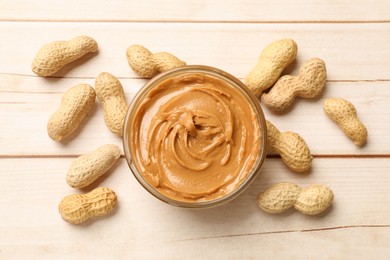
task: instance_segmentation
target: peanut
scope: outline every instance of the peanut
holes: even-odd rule
[[[108,171],[115,163],[121,156],[121,152],[118,146],[112,144],[108,144],[100,147],[94,151],[88,154],[80,156],[74,160],[67,173],[66,180],[68,184],[72,187],[77,188],[82,188],[88,186]]]
[[[105,122],[110,131],[119,136],[122,136],[123,132],[123,126],[128,106],[126,100],[123,88],[119,80],[114,76],[108,73],[104,72],[97,76],[95,83],[95,88],[96,94],[99,100],[102,104],[104,109],[104,116]]]
[[[277,81],[281,74],[284,69],[291,63],[295,60],[297,53],[297,46],[296,42],[291,39],[281,39],[270,44],[264,48],[261,54],[257,64],[251,71],[247,76],[245,80],[245,84],[253,91],[255,95],[259,97],[262,93],[262,92],[270,87]]]
[[[257,199],[259,207],[266,212],[271,213],[279,213],[285,211],[293,206],[297,210],[302,213],[308,215],[316,215],[326,210],[332,203],[334,195],[330,188],[324,185],[315,184],[303,189],[293,183],[284,182],[273,185],[263,192],[259,194]]]
[[[57,111],[52,115],[48,122],[47,128],[49,137],[55,141],[61,141],[69,137],[80,125],[82,121],[88,113],[92,108],[95,100],[95,91],[90,85],[86,84],[80,84],[71,88],[65,92],[62,98],[61,104]]]
[[[299,173],[308,171],[311,167],[312,158],[313,158],[310,154],[310,150],[302,137],[296,133],[290,132],[285,132],[281,133],[274,125],[267,120],[266,122],[267,126],[267,135],[268,151],[272,153],[272,152],[276,152],[280,155],[282,160],[289,169],[295,172],[299,172]]]
[[[127,50],[126,53],[129,66],[138,74],[143,77],[147,78],[151,78],[161,72],[186,65],[185,61],[182,61],[170,53],[164,52],[153,54],[146,48],[142,46],[138,45],[130,45]]]
[[[271,109],[278,111],[284,110],[294,102],[295,97],[310,98],[315,98],[320,94],[325,86],[326,80],[326,70],[325,63],[321,59],[313,58],[305,62],[299,71],[298,76],[289,76],[291,75],[282,76],[275,84],[268,93],[265,93],[260,97],[265,106]]]
[[[334,121],[340,126],[343,131],[356,145],[361,146],[366,143],[367,135],[367,130],[363,123],[358,119],[356,110],[352,103],[344,99],[340,98],[329,98],[324,101],[323,106],[324,112]]]
[[[285,183],[279,183],[274,185],[262,193],[259,194],[258,199],[258,204],[260,208],[269,213],[279,213],[284,211],[293,206],[297,199],[301,190],[299,186],[292,183],[283,182]]]
[[[114,191],[108,188],[103,187],[99,187],[86,194],[75,194],[64,197],[60,203],[58,208],[61,215],[64,220],[70,223],[75,224],[80,224],[84,222],[93,217],[101,216],[106,214],[112,211],[116,207],[117,203],[117,197]]]
[[[93,39],[87,36],[79,36],[67,41],[57,41],[49,43],[43,46],[38,52],[33,60],[32,65],[32,71],[36,74],[40,76],[50,76],[57,72],[65,65],[78,59],[88,53],[92,52],[96,52],[98,48],[97,42]]]
[[[327,186],[318,184],[314,184],[301,190],[300,194],[299,194],[298,198],[294,204],[294,208],[300,212],[307,215],[315,215],[320,213],[327,209],[332,203],[334,195],[331,189]]]

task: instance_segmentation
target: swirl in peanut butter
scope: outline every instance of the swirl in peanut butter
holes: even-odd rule
[[[134,155],[134,160],[145,179],[161,193],[176,200],[189,201],[205,201],[221,197],[235,190],[250,172],[259,155],[260,145],[261,140],[258,119],[248,99],[238,90],[217,78],[201,74],[189,74],[179,77],[167,79],[151,90],[138,109],[132,123],[132,129],[133,133],[129,143]]]

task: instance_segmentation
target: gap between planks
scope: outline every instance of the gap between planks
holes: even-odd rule
[[[215,239],[236,237],[251,236],[269,235],[276,234],[296,233],[315,232],[320,232],[338,230],[348,229],[367,228],[390,228],[390,224],[385,224],[373,225],[367,224],[369,225],[354,225],[336,226],[332,227],[316,228],[311,229],[289,230],[282,230],[276,231],[260,232],[254,233],[238,234],[228,235],[214,236],[204,237],[192,238],[177,240],[169,241],[172,242],[180,242],[198,240]]]
[[[370,79],[364,80],[366,79],[352,80],[348,79],[342,80],[326,80],[326,82],[377,82],[390,82],[390,78],[388,79]],[[75,76],[50,76],[48,77],[43,77],[49,79],[51,78],[56,79],[95,79],[96,77],[89,76],[85,77]],[[32,77],[35,78],[42,78],[41,76],[35,75],[14,73],[0,72],[0,75],[9,76]],[[146,78],[134,76],[127,76],[129,77],[121,76],[117,76],[118,79],[137,79],[150,80],[150,78]],[[237,79],[244,80],[244,78],[237,77],[239,78]]]
[[[201,23],[204,24],[208,23],[212,24],[216,24],[220,23],[225,24],[286,24],[347,24],[359,24],[386,23],[390,23],[390,20],[385,19],[381,20],[297,20],[293,21],[279,20],[260,21],[252,20],[254,21],[248,20],[173,20],[147,20],[137,19],[133,20],[127,19],[87,19],[83,20],[79,19],[18,19],[6,19],[2,18],[0,22],[45,22],[62,23],[66,22],[71,23],[192,23],[197,24]]]

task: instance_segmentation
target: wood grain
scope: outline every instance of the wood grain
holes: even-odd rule
[[[74,226],[62,221],[57,209],[58,204],[63,196],[78,191],[68,186],[64,180],[66,171],[73,159],[1,159],[0,186],[2,193],[0,202],[7,210],[2,212],[0,226],[0,257],[7,258],[13,256],[23,256],[28,252],[30,258],[41,256],[49,257],[65,254],[72,256],[85,255],[89,257],[114,257],[178,258],[212,256],[216,258],[226,256],[234,258],[240,256],[253,257],[260,253],[265,255],[312,257],[316,255],[314,248],[329,251],[323,256],[357,256],[361,253],[349,251],[362,245],[374,245],[377,257],[389,253],[390,223],[388,218],[382,218],[390,214],[389,196],[390,182],[388,175],[388,159],[314,159],[313,172],[308,176],[291,173],[279,159],[270,159],[266,161],[260,174],[251,187],[234,201],[218,208],[199,210],[182,209],[164,204],[145,191],[132,175],[124,159],[121,159],[111,172],[92,187],[81,191],[85,193],[96,186],[106,186],[114,189],[118,196],[119,209],[111,215],[79,226]],[[260,210],[256,204],[256,196],[268,186],[279,181],[291,181],[303,186],[315,183],[323,183],[331,187],[335,195],[335,202],[329,211],[319,216],[305,216],[293,210],[277,215],[270,215]],[[198,248],[212,250],[207,252],[199,252],[193,249],[194,245]],[[373,253],[370,248],[363,255]],[[283,248],[289,252],[278,252]]]
[[[70,0],[64,5],[62,1],[56,0],[47,2],[22,0],[17,1],[7,0],[2,0],[2,4],[7,8],[0,8],[0,20],[27,21],[72,21],[76,22],[89,21],[131,21],[180,22],[248,22],[337,22],[390,22],[390,17],[388,12],[390,5],[388,1],[353,0],[343,1],[312,1],[298,0],[292,1],[284,0],[276,2],[271,0],[254,1],[248,0],[227,0],[223,1],[191,0],[184,1],[174,0],[160,1],[156,0],[140,1],[130,1],[122,0],[106,2],[89,0],[85,1]]]
[[[0,144],[0,259],[85,259],[316,259],[388,259],[390,255],[390,188],[389,169],[390,145],[390,44],[390,2],[365,0],[325,1],[270,1],[239,0],[213,1],[200,0],[94,1],[0,0]],[[106,128],[101,107],[98,101],[74,139],[62,145],[48,138],[46,128],[47,120],[57,107],[62,95],[69,87],[81,83],[94,84],[95,77],[104,70],[120,78],[129,102],[146,82],[130,69],[125,58],[125,49],[132,44],[143,44],[154,52],[169,51],[190,64],[204,64],[221,68],[242,80],[255,64],[262,49],[272,41],[287,37],[295,39],[299,48],[297,60],[284,73],[295,74],[306,59],[320,57],[327,64],[328,80],[324,94],[316,100],[298,100],[289,112],[278,114],[264,108],[265,116],[283,131],[289,130],[301,133],[314,155],[312,171],[307,176],[291,173],[277,156],[269,155],[260,175],[245,192],[229,204],[206,210],[187,210],[166,205],[148,194],[134,178],[123,156],[111,171],[88,189],[74,190],[65,183],[65,174],[74,158],[107,143],[121,144],[121,140]],[[327,184],[335,193],[334,205],[325,213],[315,217],[305,216],[291,210],[279,215],[270,215],[261,211],[256,204],[256,195],[270,185],[282,181],[291,181],[303,186],[318,183]],[[31,72],[31,61],[42,44],[57,40],[66,40],[82,34],[92,36],[99,44],[99,54],[88,55],[66,67],[50,78],[38,77]],[[98,186],[114,188],[118,195],[119,207],[112,215],[75,227],[62,221],[57,208],[62,197],[74,192],[84,193]],[[344,97],[356,106],[359,116],[369,129],[368,143],[364,148],[358,149],[323,112],[321,104],[326,97]]]

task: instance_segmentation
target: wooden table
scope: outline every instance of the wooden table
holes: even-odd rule
[[[71,258],[144,259],[244,259],[390,259],[390,1],[344,1],[210,1],[204,0],[174,1],[89,1],[1,0],[0,5],[0,194],[0,258],[41,259]],[[54,142],[47,135],[46,126],[48,119],[58,106],[62,95],[71,86],[81,83],[94,84],[95,77],[102,71],[110,72],[121,79],[129,102],[147,80],[139,77],[129,68],[124,53],[130,44],[143,44],[154,52],[169,51],[191,64],[205,64],[225,70],[243,80],[255,64],[262,49],[271,42],[283,38],[292,38],[297,42],[299,49],[297,60],[285,73],[295,74],[306,59],[319,56],[327,63],[328,79],[323,95],[316,100],[298,100],[290,111],[279,115],[264,108],[265,115],[283,131],[289,130],[300,133],[307,142],[314,157],[312,171],[307,175],[294,174],[287,169],[279,158],[271,157],[266,160],[261,173],[250,188],[232,202],[221,207],[204,210],[191,210],[173,207],[156,200],[140,186],[130,171],[123,156],[112,171],[88,189],[74,190],[65,183],[65,174],[73,159],[106,143],[121,144],[121,140],[105,128],[102,106],[97,102],[75,138],[64,144]],[[321,216],[304,216],[293,210],[277,215],[264,214],[256,204],[256,195],[268,186],[279,181],[291,181],[303,186],[318,182],[331,186],[335,195],[334,206]],[[99,54],[87,56],[63,69],[52,77],[42,79],[31,72],[31,62],[37,51],[43,44],[56,40],[65,40],[84,34],[93,37],[99,44]],[[71,193],[86,192],[97,186],[112,187],[118,194],[119,208],[110,216],[79,226],[68,224],[61,219],[57,207],[62,197]],[[329,97],[343,97],[354,103],[369,132],[368,143],[364,148],[357,148],[322,111],[322,101]]]

